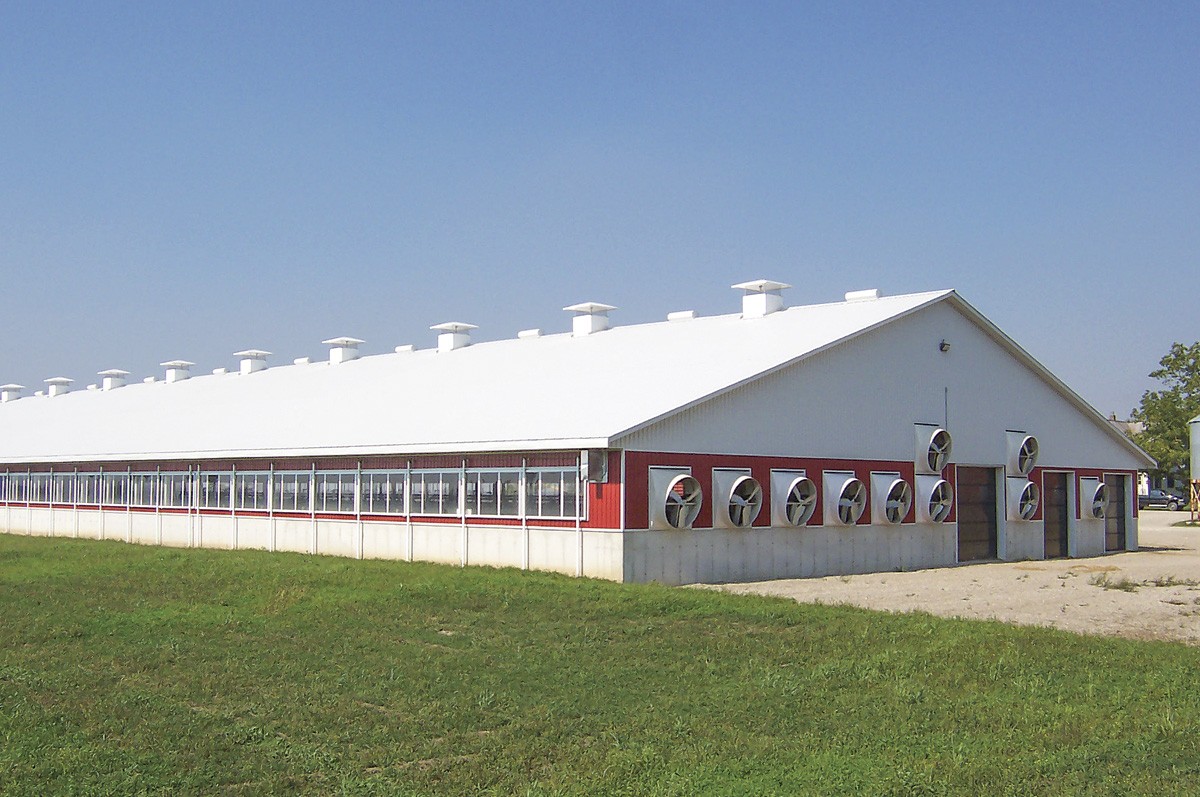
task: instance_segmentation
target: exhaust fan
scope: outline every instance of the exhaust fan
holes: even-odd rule
[[[667,468],[651,467],[649,477],[649,494],[651,505],[650,527],[657,529],[690,529],[699,513],[703,500],[703,492],[699,482],[684,468]]]
[[[1022,478],[1008,478],[1007,483],[1007,497],[1008,519],[1028,521],[1033,519],[1037,512],[1040,500],[1040,492],[1036,484]]]
[[[952,511],[954,503],[954,492],[952,486],[947,481],[935,476],[917,476],[916,480],[917,504],[917,522],[938,523],[945,522],[949,517]]]
[[[867,503],[867,486],[850,471],[835,471],[824,473],[825,495],[825,510],[826,522],[830,524],[853,525],[861,518]]]
[[[724,502],[723,506],[714,508],[714,526],[725,528],[749,528],[762,510],[763,492],[760,483],[749,475],[749,469],[733,469],[715,468],[713,472],[714,501],[719,500]]]
[[[876,523],[900,524],[907,515],[912,505],[913,498],[911,486],[901,478],[899,473],[871,473],[872,521]]]
[[[804,526],[814,515],[818,496],[816,484],[801,471],[773,470],[771,476],[772,526]]]
[[[1081,511],[1085,518],[1096,519],[1102,519],[1106,516],[1108,500],[1108,492],[1107,485],[1098,478],[1092,477],[1085,477],[1080,479]]]
[[[1008,436],[1008,475],[1028,476],[1037,465],[1039,453],[1039,444],[1036,437],[1020,432],[1009,431]]]
[[[953,444],[951,435],[944,428],[926,424],[915,424],[916,446],[915,464],[917,473],[931,475],[941,473],[949,462]]]

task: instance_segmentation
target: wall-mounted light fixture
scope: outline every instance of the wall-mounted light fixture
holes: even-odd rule
[[[940,351],[944,353],[950,351],[951,345],[946,339],[942,339],[938,347]]]

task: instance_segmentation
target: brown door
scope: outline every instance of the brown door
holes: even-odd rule
[[[996,470],[992,468],[961,467],[957,468],[957,478],[958,558],[959,562],[997,558],[998,516]]]
[[[1068,473],[1046,472],[1043,476],[1044,502],[1044,549],[1046,558],[1058,558],[1068,556]]]
[[[1127,477],[1114,474],[1105,474],[1104,481],[1106,485],[1107,501],[1105,517],[1105,547],[1106,551],[1126,550],[1126,485]]]

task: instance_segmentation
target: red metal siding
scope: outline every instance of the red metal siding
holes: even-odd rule
[[[648,486],[648,470],[654,466],[676,466],[688,468],[704,489],[705,499],[694,527],[701,528],[712,527],[712,472],[714,468],[748,468],[764,489],[764,507],[753,526],[770,527],[770,471],[774,469],[804,470],[818,485],[818,499],[813,518],[808,525],[821,525],[823,516],[824,471],[850,471],[867,486],[868,506],[858,525],[869,525],[871,521],[870,504],[871,472],[897,472],[912,485],[915,469],[912,461],[879,461],[735,455],[687,454],[630,451],[626,453],[627,529],[647,528],[649,523]],[[915,511],[913,507],[903,522],[915,522]]]

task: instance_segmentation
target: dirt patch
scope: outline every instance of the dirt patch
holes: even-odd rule
[[[1080,633],[1175,641],[1200,646],[1200,528],[1172,527],[1173,522],[1187,518],[1187,512],[1146,511],[1140,517],[1139,541],[1143,550],[1088,559],[979,564],[909,572],[896,572],[724,585],[717,588],[732,592],[784,596],[803,602],[853,605],[888,611],[925,611],[940,616],[998,620],[1018,624],[1047,626]]]

